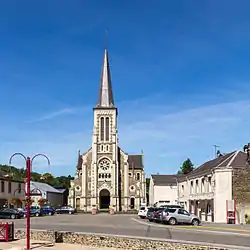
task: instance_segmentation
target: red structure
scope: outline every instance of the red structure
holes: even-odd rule
[[[226,200],[226,208],[227,224],[236,224],[236,201],[234,200]]]
[[[26,206],[27,213],[26,222],[26,250],[30,250],[30,215],[31,197],[30,183],[31,181],[31,172],[32,164],[35,158],[39,156],[41,156],[47,159],[48,163],[49,166],[50,164],[49,158],[45,155],[43,154],[39,154],[35,155],[31,160],[30,157],[26,157],[21,153],[16,153],[12,155],[9,161],[10,166],[11,165],[12,159],[16,156],[20,156],[25,160],[26,164],[26,177],[25,186]]]
[[[6,222],[8,223],[0,223],[0,240],[3,240],[7,242],[10,240],[14,240],[14,222],[10,223]]]

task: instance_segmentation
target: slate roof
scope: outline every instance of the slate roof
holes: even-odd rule
[[[82,169],[82,164],[83,162],[82,157],[80,153],[80,152],[79,150],[77,164],[77,168],[78,170]]]
[[[247,158],[246,153],[245,153],[241,151],[234,151],[230,153],[228,153],[226,154],[217,158],[206,162],[197,168],[196,168],[186,176],[189,178],[193,178],[197,177],[211,173],[212,170],[216,168],[229,167],[236,168],[241,167],[245,167],[246,165],[246,160]]]
[[[32,181],[31,184],[31,189],[32,193],[36,193],[36,194],[38,193],[39,194],[41,190],[42,193],[46,192],[55,193],[61,193],[61,192],[48,184],[39,182],[36,182]]]
[[[108,53],[107,49],[105,49],[103,63],[101,76],[100,83],[99,93],[98,98],[98,102],[97,107],[100,108],[105,108],[114,107],[114,101],[112,87],[111,80],[111,76],[109,64]]]
[[[242,168],[246,166],[247,155],[245,152],[241,151],[234,151],[230,153],[228,153],[217,158],[206,162],[200,166],[196,168],[191,172],[189,174],[183,175],[185,174],[179,175],[152,175],[153,180],[155,185],[162,186],[176,183],[176,179],[177,177],[178,181],[182,181],[187,178],[192,179],[200,177],[211,173],[211,171],[217,168],[227,167],[231,167],[235,169],[238,168]]]
[[[139,154],[141,155],[128,155],[129,170],[130,169],[142,169],[144,168],[143,163],[143,155]]]
[[[152,178],[154,182],[154,185],[159,186],[172,185],[176,185],[177,183],[177,175],[152,175]]]

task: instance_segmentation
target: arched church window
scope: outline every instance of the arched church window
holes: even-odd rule
[[[109,117],[106,117],[105,128],[106,126],[106,141],[109,141],[109,132],[110,134],[109,130],[110,132],[109,126],[110,128]]]
[[[105,174],[105,178],[109,177],[107,176],[109,175]]]
[[[104,141],[104,125],[105,127],[104,121],[104,117],[101,117],[100,120],[100,140],[103,141]]]
[[[137,180],[140,180],[140,173],[137,173]]]
[[[111,178],[111,174],[108,174],[108,178]]]
[[[102,178],[104,178],[104,174],[102,174]]]
[[[101,178],[101,174],[99,174],[99,178]]]

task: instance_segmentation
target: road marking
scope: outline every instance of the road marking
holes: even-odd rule
[[[249,235],[250,231],[248,230],[238,231],[241,229],[235,231],[241,232],[245,232],[245,234],[243,233],[231,232],[234,230],[226,230],[223,232],[224,231],[212,230],[205,230],[208,229],[210,228],[201,229],[205,227],[201,226],[197,227],[191,226],[174,226],[162,225],[144,222],[134,218],[132,218],[132,220],[143,225],[160,228],[176,230],[184,230],[192,232],[200,232],[213,234],[215,233],[231,235],[245,236],[249,237]],[[209,227],[211,228],[210,229],[214,229],[214,227]],[[223,229],[225,228],[220,228]]]
[[[232,231],[245,232],[250,233],[250,230],[246,229],[234,228],[222,227],[206,226],[192,226],[192,228],[199,228],[212,229],[224,231],[224,230],[227,231]],[[190,226],[177,226],[180,228],[190,228],[191,230]]]

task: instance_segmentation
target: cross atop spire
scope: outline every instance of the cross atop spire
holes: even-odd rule
[[[111,78],[110,70],[109,65],[108,52],[106,47],[105,49],[103,63],[101,76],[100,83],[100,87],[99,91],[98,102],[97,107],[102,107],[107,108],[114,107],[114,101],[112,89]]]

